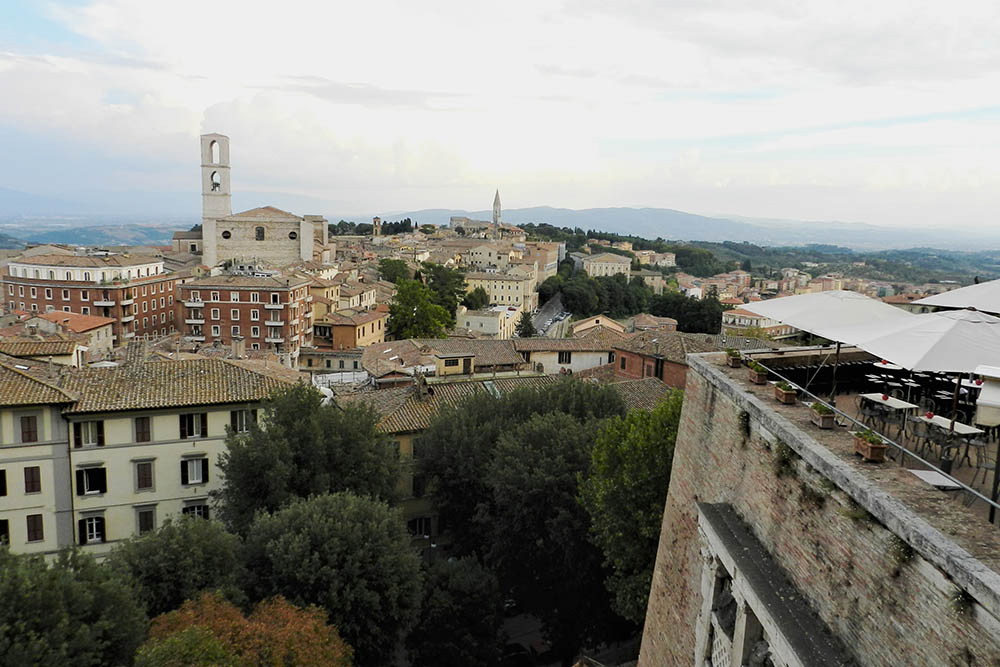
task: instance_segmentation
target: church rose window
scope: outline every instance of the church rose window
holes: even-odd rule
[[[297,232],[293,231],[290,231],[288,235],[289,239],[293,240],[297,239]]]
[[[222,232],[221,236],[225,239],[229,239],[231,236],[231,232],[227,230]]]

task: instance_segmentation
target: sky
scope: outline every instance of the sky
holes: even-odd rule
[[[859,0],[592,0],[339,2],[194,0],[0,0],[0,187],[69,198],[83,192],[179,192],[199,196],[198,134],[217,131],[231,137],[233,190],[279,192],[322,198],[343,213],[444,208],[489,209],[497,187],[507,208],[547,205],[560,207],[655,206],[700,213],[811,220],[841,220],[884,225],[978,229],[995,225],[1000,191],[1000,2],[985,1]]]

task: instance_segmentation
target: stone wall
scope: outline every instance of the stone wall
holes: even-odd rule
[[[850,436],[844,431],[818,431],[809,425],[806,407],[778,407],[765,388],[752,388],[742,379],[746,369],[725,369],[723,354],[689,356],[690,368],[639,661],[639,666],[695,665],[695,624],[701,604],[701,561],[696,502],[731,504],[818,617],[862,665],[1000,665],[1000,577],[996,574],[998,547],[997,530],[944,494],[924,484],[895,464],[863,464],[850,455]]]

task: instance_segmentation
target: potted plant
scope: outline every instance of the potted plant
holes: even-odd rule
[[[766,383],[768,372],[762,365],[755,361],[751,361],[748,366],[750,381],[755,384],[761,385]]]
[[[864,460],[874,462],[881,462],[885,460],[888,447],[878,434],[868,429],[853,433],[854,437],[854,445],[855,453],[860,454]]]
[[[796,400],[796,392],[793,386],[787,382],[781,381],[774,385],[774,391],[775,399],[781,403],[786,404],[794,404]]]
[[[834,425],[834,420],[835,416],[833,410],[828,406],[821,402],[817,401],[811,404],[811,414],[810,418],[812,423],[822,429],[832,429]]]
[[[737,350],[732,348],[729,348],[725,350],[727,357],[727,363],[729,367],[735,368],[739,368],[741,364],[741,358],[740,354]]]

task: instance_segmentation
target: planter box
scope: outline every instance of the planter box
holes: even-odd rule
[[[727,356],[727,365],[732,368],[739,368],[742,363],[741,357],[735,357]]]
[[[810,418],[812,423],[821,429],[832,429],[834,425],[835,414],[819,414],[814,410],[810,410],[811,414]]]
[[[796,401],[796,393],[794,390],[788,391],[782,389],[775,385],[774,392],[775,399],[779,402],[785,404],[794,404]]]
[[[864,460],[874,462],[881,462],[885,461],[888,445],[872,443],[856,434],[854,437],[854,445],[855,453],[861,455]]]
[[[762,385],[766,384],[767,378],[767,372],[759,373],[749,369],[749,380],[754,384]]]

